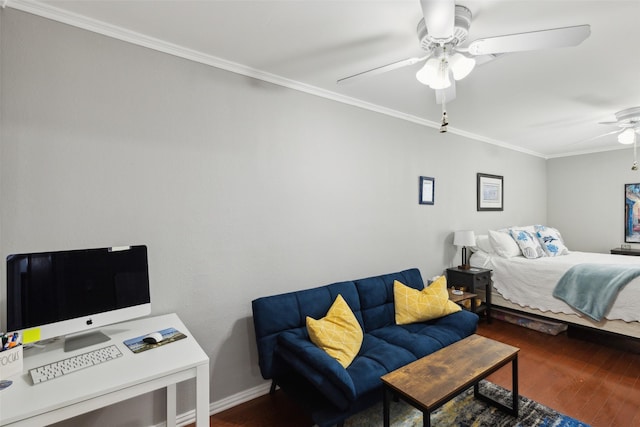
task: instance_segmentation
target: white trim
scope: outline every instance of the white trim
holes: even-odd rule
[[[249,401],[269,393],[271,384],[271,382],[266,383],[238,393],[212,403],[210,406],[210,413],[215,414]]]
[[[425,119],[351,97],[253,68],[155,38],[64,10],[33,0],[4,0],[3,7],[6,6],[93,32],[123,41],[217,68],[302,92],[400,119],[436,129],[440,129],[440,123]],[[448,132],[476,140],[538,157],[547,158],[545,155],[500,141],[478,135],[448,126]]]
[[[210,404],[209,409],[209,414],[212,415],[218,413],[254,399],[268,393],[270,389],[270,382],[241,392]],[[177,415],[176,420],[176,426],[181,427],[195,423],[196,419],[195,409]],[[166,427],[167,423],[163,422],[150,427]]]
[[[558,158],[575,156],[580,155],[591,154],[618,150],[625,149],[631,149],[628,145],[619,144],[619,146],[613,146],[609,148],[605,148],[586,150],[578,151],[563,153],[548,155],[547,154],[546,159]]]

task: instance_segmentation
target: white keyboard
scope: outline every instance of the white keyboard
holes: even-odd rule
[[[116,345],[112,345],[100,348],[45,365],[30,369],[29,372],[33,381],[33,385],[43,382],[89,367],[97,365],[121,357],[122,354]]]

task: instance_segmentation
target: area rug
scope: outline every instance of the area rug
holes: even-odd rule
[[[473,395],[473,386],[460,395],[447,403],[431,414],[431,425],[435,427],[455,426],[465,427],[589,427],[588,425],[558,412],[548,407],[520,395],[519,408],[519,415],[517,419],[482,401],[475,399]],[[390,411],[391,427],[423,427],[422,413],[401,400],[391,403]],[[382,402],[368,409],[345,420],[345,427],[371,427],[383,425],[382,414]],[[480,386],[481,392],[511,407],[511,392],[499,386],[487,381],[481,381]]]

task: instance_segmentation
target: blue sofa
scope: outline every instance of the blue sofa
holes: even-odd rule
[[[382,400],[381,376],[472,334],[476,331],[478,318],[476,314],[464,310],[427,322],[402,325],[395,325],[393,282],[397,280],[418,290],[423,289],[424,284],[419,270],[414,268],[395,273],[332,284],[310,289],[259,298],[252,302],[253,316],[261,373],[264,378],[272,380],[271,393],[278,386],[307,410],[315,423],[321,427],[340,425],[350,416]],[[318,319],[323,318],[339,293],[351,307],[363,330],[364,338],[359,354],[346,369],[337,361],[311,342],[306,327],[306,316]]]

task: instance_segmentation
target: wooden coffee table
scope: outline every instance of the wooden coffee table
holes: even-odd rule
[[[423,426],[430,427],[430,413],[470,387],[474,385],[474,396],[516,417],[518,416],[518,368],[517,359],[519,348],[477,335],[473,335],[464,339],[381,377],[384,391],[383,408],[384,426],[389,427],[389,404],[392,396],[399,397],[423,412]],[[480,393],[478,383],[492,373],[510,362],[512,366],[512,406],[509,407]]]

